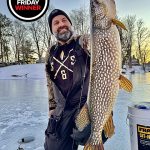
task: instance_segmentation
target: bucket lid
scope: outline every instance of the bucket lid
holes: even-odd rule
[[[133,117],[134,115],[134,117],[143,118],[148,118],[146,119],[150,120],[150,102],[142,102],[140,103],[135,103],[130,106],[128,106],[128,115]]]
[[[142,103],[134,104],[134,107],[139,109],[150,110],[150,102],[140,102]]]

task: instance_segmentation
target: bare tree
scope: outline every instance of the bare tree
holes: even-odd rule
[[[145,66],[147,54],[148,54],[147,51],[148,43],[147,45],[150,35],[150,31],[147,30],[149,29],[144,26],[144,23],[142,19],[139,19],[137,22],[137,30],[136,34],[137,40],[137,51],[140,62],[142,64],[144,72],[145,70]]]
[[[128,64],[131,69],[132,67],[132,51],[134,40],[135,32],[135,28],[136,16],[129,16],[131,15],[128,16],[124,18],[124,22],[128,31],[129,32],[123,31],[123,38],[122,45],[123,49],[126,59],[127,61],[128,59]]]
[[[70,14],[71,19],[73,23],[74,28],[78,35],[79,34],[88,34],[89,32],[89,15],[87,10],[86,9],[86,8],[81,7],[80,9],[76,9],[71,11]]]
[[[11,32],[12,36],[12,45],[15,56],[15,60],[18,61],[19,64],[21,60],[22,50],[22,46],[25,40],[25,39],[29,38],[27,36],[28,34],[27,29],[24,24],[20,21],[14,21],[12,28],[12,34]]]
[[[26,40],[24,41],[23,41],[21,49],[22,49],[22,61],[23,63],[27,63],[27,64],[32,62],[35,61],[34,54],[34,50],[32,48],[32,42],[30,40]]]
[[[124,30],[119,26],[117,26],[119,32],[121,44],[121,49],[122,47],[121,51],[122,49],[122,68],[124,66],[128,59],[127,56],[127,51],[125,38],[123,33],[126,31],[122,31]],[[120,21],[123,22],[122,20],[123,19],[117,16],[116,18]]]
[[[51,5],[48,10],[46,14],[38,20],[36,22],[32,22],[29,26],[29,30],[31,31],[32,40],[33,42],[33,46],[35,50],[35,52],[38,56],[39,60],[40,63],[42,59],[41,59],[45,51],[46,53],[47,49],[53,45],[55,41],[55,39],[53,35],[50,31],[50,29],[48,21],[48,17],[50,13],[54,7]]]
[[[9,42],[8,43],[9,39],[10,35],[11,37],[10,30],[11,22],[9,18],[8,18],[4,15],[0,13],[0,59],[3,64],[4,60],[5,62],[9,62],[9,54],[10,50],[8,46]]]
[[[39,20],[35,22],[33,22],[31,23],[29,27],[29,28],[31,32],[33,43],[34,41],[35,52],[38,56],[39,60],[41,60],[43,51],[42,35],[41,36],[42,30],[40,20]]]
[[[50,13],[50,12],[55,8],[51,5],[47,11],[42,18],[41,18],[39,23],[40,23],[42,29],[41,36],[42,34],[42,39],[44,44],[45,50],[44,48],[45,51],[50,47],[53,45],[55,40],[54,41],[54,37],[50,31],[50,29],[48,21],[48,17]]]
[[[10,58],[9,60],[11,52],[9,46],[8,47],[9,43],[7,39],[4,39],[3,42],[3,50],[4,62],[9,63],[10,62]]]

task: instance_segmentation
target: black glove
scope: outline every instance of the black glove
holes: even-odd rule
[[[87,125],[83,130],[84,131],[80,131],[76,129],[73,129],[73,134],[71,134],[71,137],[75,140],[78,145],[85,145],[90,136],[91,132],[91,124]]]
[[[76,129],[73,129],[73,134],[71,134],[71,137],[75,140],[78,145],[83,145],[84,146],[88,140],[91,134],[91,124],[87,125],[83,130],[84,131],[80,131]],[[102,132],[102,137],[103,145],[108,139],[109,138],[105,136],[104,129]]]

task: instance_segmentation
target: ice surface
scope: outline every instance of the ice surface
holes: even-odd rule
[[[47,91],[45,75],[44,69],[44,64],[34,64],[30,65],[19,65],[0,68],[0,150],[17,150],[18,146],[19,146],[18,141],[20,138],[28,136],[35,136],[35,141],[21,146],[26,150],[44,150],[43,146],[44,140],[44,132],[46,128],[48,120],[48,106]],[[126,91],[120,90],[116,103],[114,111],[115,135],[110,139],[108,141],[105,145],[105,150],[130,150],[130,143],[129,128],[126,122],[128,107],[132,102],[139,102],[150,101],[149,95],[150,87],[150,72],[145,74],[135,74],[126,76],[132,81],[134,88],[132,94],[128,94]],[[15,74],[20,75],[27,74],[25,73],[29,73],[27,77],[11,77]],[[79,150],[84,149],[80,145]]]
[[[45,77],[45,70],[44,63],[40,63],[42,64],[32,64],[20,65],[16,65],[0,68],[0,79],[26,79],[26,77],[23,75],[27,74],[27,80],[28,79],[44,79]],[[19,75],[18,77],[14,77],[11,75]]]

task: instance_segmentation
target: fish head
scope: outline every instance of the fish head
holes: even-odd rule
[[[99,24],[102,20],[107,18],[107,20],[110,20],[116,17],[116,8],[115,1],[113,0],[91,0],[91,15],[93,16],[91,16],[94,22],[94,23]]]

